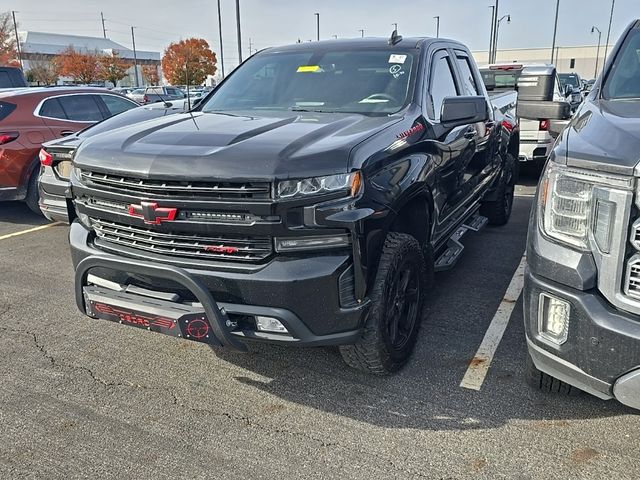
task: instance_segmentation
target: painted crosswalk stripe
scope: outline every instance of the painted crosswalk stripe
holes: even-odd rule
[[[32,228],[25,230],[12,233],[3,235],[0,235],[0,240],[3,240],[18,236],[24,235],[46,229],[60,224],[63,222],[54,222],[52,223]]]
[[[503,336],[516,303],[519,297],[523,287],[524,277],[524,271],[526,263],[526,257],[523,256],[515,272],[500,304],[473,359],[472,359],[460,385],[460,387],[473,390],[480,390],[488,371],[494,356]]]

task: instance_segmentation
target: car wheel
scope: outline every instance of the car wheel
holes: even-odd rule
[[[515,171],[516,159],[509,153],[505,165],[505,171],[496,190],[496,196],[494,200],[483,202],[480,211],[481,215],[487,217],[490,225],[498,226],[505,225],[508,221],[512,211],[515,189],[516,172]]]
[[[31,210],[35,213],[39,215],[43,215],[39,205],[39,200],[38,181],[40,172],[40,168],[39,166],[35,168],[30,177],[27,189],[27,193],[24,201]]]
[[[410,357],[416,342],[420,325],[426,280],[425,260],[419,243],[413,236],[402,233],[391,232],[386,237],[375,281],[370,297],[372,302],[362,335],[354,345],[341,346],[340,351],[345,362],[352,367],[374,374],[383,375],[392,373],[403,367]]]
[[[575,396],[580,395],[582,391],[573,386],[537,369],[530,356],[531,355],[527,355],[526,368],[526,378],[527,384],[536,389],[548,393],[556,393],[569,396]]]

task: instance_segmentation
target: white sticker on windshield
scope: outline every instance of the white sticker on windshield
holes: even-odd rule
[[[407,55],[393,54],[391,54],[389,58],[388,64],[389,63],[395,63],[404,64],[407,57]]]

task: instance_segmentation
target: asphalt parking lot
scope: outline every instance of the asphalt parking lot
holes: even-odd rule
[[[585,395],[567,398],[542,394],[527,387],[523,380],[525,355],[521,298],[515,304],[503,337],[478,390],[460,387],[522,258],[535,181],[528,179],[520,188],[509,225],[464,236],[465,254],[453,270],[438,274],[425,311],[421,336],[412,362],[399,374],[386,378],[371,377],[345,367],[335,349],[301,349],[253,345],[249,354],[220,350],[82,316],[76,309],[72,292],[73,277],[64,224],[37,229],[46,223],[18,203],[0,203],[0,478],[223,478],[350,478],[578,478],[640,478],[637,454],[640,419],[633,410]]]

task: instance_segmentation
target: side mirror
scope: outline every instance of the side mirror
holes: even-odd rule
[[[567,84],[563,86],[563,95],[565,98],[569,96],[573,93],[573,88],[571,85]]]
[[[566,101],[551,102],[547,101],[518,101],[517,106],[517,116],[520,118],[536,120],[565,120],[571,118],[571,105]]]
[[[204,97],[202,97],[194,99],[191,103],[192,107],[193,108],[199,105],[201,102],[203,98]]]
[[[457,126],[476,123],[485,121],[489,119],[487,102],[484,96],[460,96],[458,97],[448,97],[444,99],[441,114],[441,123],[448,128],[452,128]]]

